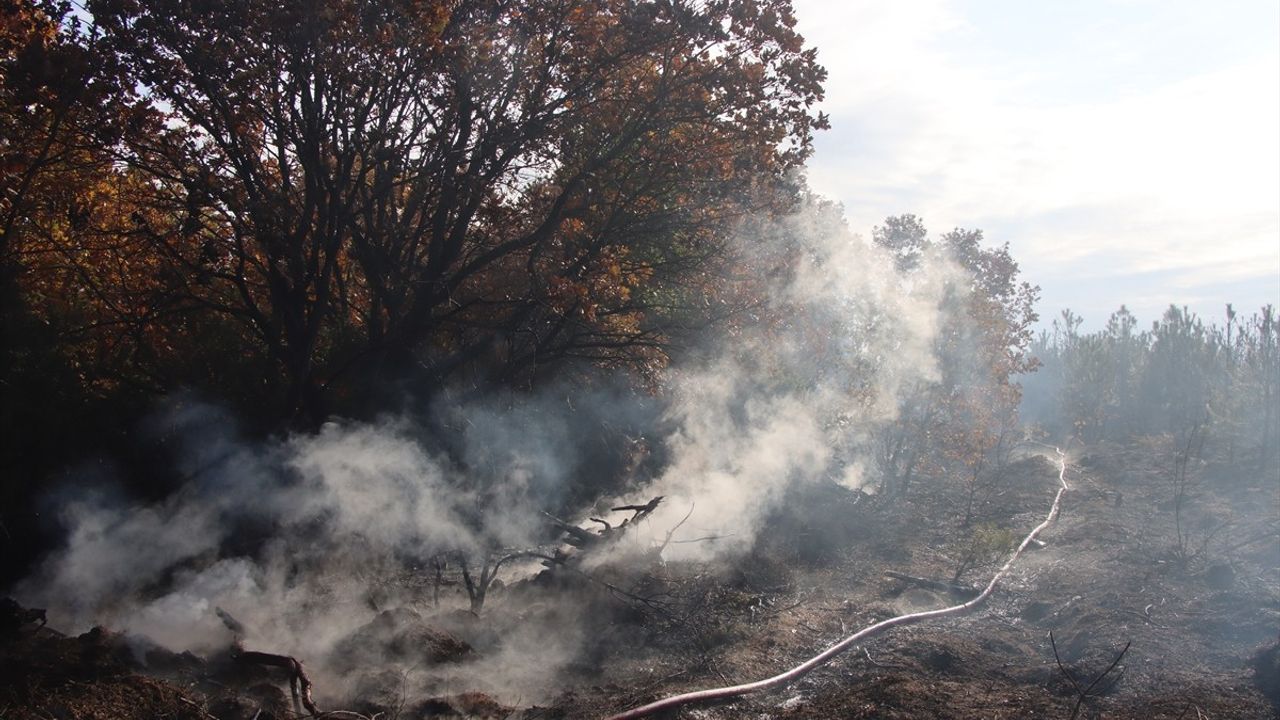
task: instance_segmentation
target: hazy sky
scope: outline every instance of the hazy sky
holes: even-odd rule
[[[808,174],[815,191],[842,202],[852,228],[866,235],[889,214],[916,213],[935,234],[957,226],[983,229],[989,241],[1009,243],[1027,278],[1043,287],[1041,313],[1046,321],[1070,306],[1096,328],[1123,302],[1147,325],[1172,301],[1218,318],[1226,301],[1251,311],[1268,302],[1280,305],[1280,4],[1274,0],[1075,0],[1071,2],[922,0],[795,0],[801,30],[830,73],[824,110],[831,115],[832,130],[819,134]]]

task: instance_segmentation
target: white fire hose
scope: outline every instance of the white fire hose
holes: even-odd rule
[[[913,624],[937,618],[963,614],[973,610],[986,601],[1023,552],[1058,516],[1062,497],[1069,489],[1065,481],[1066,463],[1065,455],[1060,449],[1054,448],[1059,457],[1059,487],[1046,519],[1029,532],[1015,551],[989,582],[980,594],[965,603],[939,609],[901,615],[874,624],[849,636],[810,659],[778,675],[754,682],[690,692],[672,696],[612,716],[607,720],[631,720],[692,703],[727,699],[789,684],[862,641],[895,627]]]

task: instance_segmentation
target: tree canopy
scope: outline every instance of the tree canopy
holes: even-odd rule
[[[109,328],[112,379],[162,390],[189,384],[274,404],[282,416],[309,423],[385,378],[415,377],[423,394],[458,380],[528,383],[542,367],[570,360],[654,370],[666,360],[666,320],[685,316],[715,285],[707,270],[739,216],[786,205],[795,197],[789,177],[809,153],[824,72],[796,32],[790,3],[780,0],[661,1],[601,0],[422,2],[391,0],[156,2],[90,1],[82,18],[55,4],[15,3],[46,36],[86,58],[81,76],[46,79],[44,89],[86,119],[46,123],[44,135],[25,133],[27,145],[60,147],[81,132],[91,186],[61,185],[66,207],[53,224],[39,219],[30,201],[7,203],[7,264],[13,273],[66,280],[46,290],[69,308],[63,319],[82,331],[82,348],[106,343],[93,329]],[[68,169],[59,159],[7,144],[5,153],[24,157],[37,181]],[[69,93],[67,86],[109,89],[103,93]]]

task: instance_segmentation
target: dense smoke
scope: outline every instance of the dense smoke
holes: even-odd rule
[[[761,313],[783,320],[749,327],[723,342],[716,357],[704,366],[676,372],[669,412],[676,430],[668,440],[672,460],[652,483],[627,498],[636,503],[658,494],[667,498],[649,525],[655,535],[663,534],[692,509],[687,534],[719,537],[714,543],[677,544],[668,549],[671,557],[700,557],[749,549],[762,522],[790,485],[830,478],[849,487],[874,491],[877,474],[870,448],[879,430],[896,420],[905,389],[938,378],[935,350],[947,289],[954,286],[959,270],[939,252],[924,257],[921,270],[908,280],[895,271],[892,257],[879,247],[848,231],[831,206],[816,206],[759,232],[764,237],[787,238],[795,262],[765,293],[772,305]]]
[[[768,299],[745,321],[713,340],[698,362],[671,368],[658,399],[633,392],[555,387],[534,395],[435,405],[426,416],[408,413],[373,423],[330,422],[317,433],[257,445],[240,439],[228,414],[190,397],[173,398],[148,431],[173,440],[183,487],[159,503],[143,505],[99,492],[71,490],[62,500],[62,521],[69,530],[66,546],[18,589],[22,602],[54,608],[59,626],[79,629],[98,622],[176,649],[216,650],[234,639],[214,610],[221,607],[246,626],[246,643],[311,659],[330,658],[336,645],[389,607],[425,607],[429,559],[446,552],[478,562],[489,551],[543,547],[554,541],[541,510],[584,521],[623,501],[667,500],[627,540],[640,545],[656,542],[680,524],[679,538],[713,535],[716,541],[670,544],[666,559],[728,559],[751,548],[757,531],[790,485],[826,479],[874,491],[876,470],[870,448],[877,431],[895,422],[904,389],[937,378],[935,347],[943,303],[959,272],[940,252],[929,253],[910,279],[898,273],[886,251],[848,232],[835,207],[815,204],[794,217],[744,226],[738,261],[752,271],[754,296]],[[572,658],[582,628],[564,627],[534,636],[515,633],[473,670],[472,678],[506,676],[507,685],[488,689],[529,697],[539,678]],[[661,460],[657,465],[640,454],[612,466],[596,462],[591,436],[610,423]],[[417,594],[385,580],[408,574]],[[445,606],[463,602],[454,591]],[[507,577],[537,569],[525,565]]]

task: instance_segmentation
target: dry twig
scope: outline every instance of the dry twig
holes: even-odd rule
[[[1093,695],[1092,690],[1117,667],[1120,661],[1127,652],[1131,645],[1131,641],[1127,643],[1107,668],[1090,682],[1088,686],[1082,689],[1080,685],[1065,667],[1060,658],[1053,635],[1052,630],[1049,635],[1054,655],[1058,668],[1071,685],[1077,695],[1077,699],[1070,716],[1071,720],[1076,718],[1084,701]],[[1107,687],[1114,687],[1120,676]]]
[[[870,663],[875,666],[886,669],[912,669],[903,664],[893,663],[882,663],[875,660],[871,655],[868,648],[864,648],[864,653]]]

